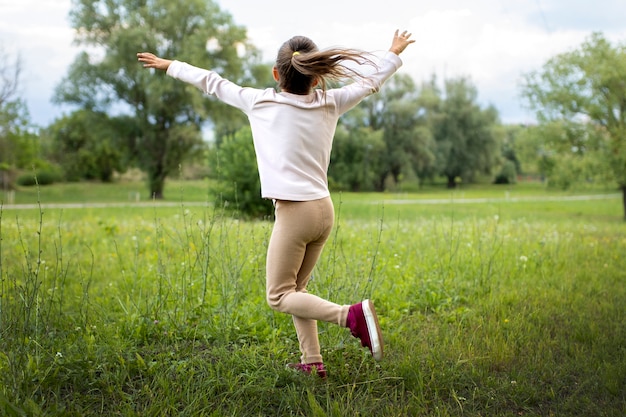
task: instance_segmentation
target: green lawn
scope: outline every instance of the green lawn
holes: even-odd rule
[[[211,206],[205,182],[172,182],[165,191],[171,206],[143,206],[132,192],[146,192],[139,184],[76,184],[18,190],[14,204],[41,203],[43,207],[13,209],[5,203],[0,214],[0,415],[88,416],[92,415],[155,416],[290,415],[313,416],[617,416],[626,415],[626,229],[619,195],[613,190],[586,190],[573,193],[547,191],[539,185],[464,187],[453,192],[435,187],[416,193],[363,194],[335,193],[336,228],[314,273],[309,291],[339,303],[352,303],[367,297],[375,300],[386,341],[386,357],[376,364],[346,330],[320,322],[320,338],[329,375],[326,381],[294,374],[284,364],[298,359],[298,346],[290,317],[271,311],[264,301],[265,250],[272,223],[264,221],[241,221]],[[121,206],[52,208],[45,204],[68,203],[125,203]]]

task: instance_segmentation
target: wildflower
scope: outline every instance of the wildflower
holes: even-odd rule
[[[528,257],[523,255],[521,256],[520,256],[519,260],[522,262],[526,262],[528,261]]]
[[[61,352],[56,352],[56,355],[54,355],[58,358],[63,358],[63,356]]]

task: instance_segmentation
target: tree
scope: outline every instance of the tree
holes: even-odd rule
[[[536,112],[540,123],[545,124],[561,121],[580,126],[577,130],[585,133],[575,137],[578,142],[574,150],[581,155],[592,152],[600,152],[607,168],[622,192],[624,212],[624,217],[626,221],[626,45],[620,44],[613,46],[599,33],[594,33],[577,49],[552,57],[540,70],[526,74],[522,88],[522,93]],[[569,159],[573,147],[565,153]]]
[[[412,78],[407,75],[397,74],[388,81],[379,93],[366,99],[346,117],[342,118],[342,124],[352,133],[357,134],[360,128],[369,128],[372,132],[381,131],[386,150],[380,156],[382,162],[379,166],[375,186],[378,191],[383,191],[386,178],[391,175],[397,184],[400,180],[402,174],[427,172],[434,162],[433,142],[425,115],[422,111],[422,105],[418,96],[418,91]]]
[[[370,191],[378,188],[377,183],[381,172],[386,170],[384,165],[387,161],[384,157],[387,148],[382,137],[384,133],[380,130],[375,131],[368,127],[360,127],[349,131],[345,126],[341,125],[337,128],[334,139],[328,176],[330,185],[334,188],[350,191]]]
[[[144,69],[136,60],[136,53],[143,50],[154,52],[159,55],[189,62],[201,67],[215,69],[235,82],[250,76],[243,55],[252,60],[257,57],[257,51],[247,42],[245,29],[234,24],[230,15],[221,11],[213,0],[183,0],[175,2],[161,0],[76,0],[70,15],[72,24],[76,30],[78,43],[90,47],[76,58],[67,76],[56,89],[55,101],[75,104],[86,110],[109,112],[113,109],[133,117],[136,122],[125,129],[127,147],[137,165],[147,173],[151,198],[162,198],[165,179],[178,168],[188,155],[202,148],[201,128],[208,119],[216,126],[228,126],[222,130],[235,131],[241,123],[241,115],[215,100],[207,99],[195,88],[174,80],[162,73],[156,74]]]
[[[497,184],[515,184],[517,181],[517,176],[522,173],[521,162],[517,156],[515,144],[519,135],[523,128],[523,126],[517,125],[499,125],[493,129],[495,130],[497,136],[501,138],[501,150],[502,162],[499,173],[495,176],[494,183]]]
[[[553,152],[547,144],[545,140],[545,131],[544,126],[534,125],[520,126],[509,132],[509,137],[514,139],[510,142],[515,156],[520,165],[516,165],[518,172],[525,175],[538,176],[543,180],[548,177],[553,165]]]
[[[591,125],[565,120],[555,120],[526,128],[517,139],[516,147],[521,157],[526,161],[525,165],[541,175],[548,185],[567,190],[575,184],[606,183],[610,181],[606,164],[602,162],[602,153],[597,151],[595,143],[602,139],[593,130]]]
[[[388,169],[396,184],[400,182],[401,175],[412,172],[422,180],[434,169],[434,140],[426,118],[419,100],[397,101],[390,103],[383,117],[384,129],[383,137],[388,149]]]
[[[63,168],[66,180],[75,181],[83,179],[96,179],[106,182],[110,182],[115,171],[122,171],[122,153],[123,145],[120,140],[116,120],[111,118],[105,113],[86,110],[79,110],[59,119],[46,129],[45,133],[50,139],[52,143],[52,155],[56,162]]]
[[[431,110],[434,136],[437,145],[437,167],[441,170],[440,174],[447,178],[447,184],[450,189],[456,187],[458,178],[472,182],[477,174],[490,174],[492,169],[499,161],[501,153],[498,137],[494,129],[498,122],[498,114],[495,108],[489,107],[482,109],[477,103],[477,92],[475,87],[465,78],[446,80],[444,95],[438,106]]]
[[[0,184],[2,184],[2,189],[8,189],[12,187],[12,171],[17,169],[32,168],[33,165],[37,165],[37,159],[39,155],[39,144],[37,140],[37,136],[30,130],[30,125],[28,112],[24,104],[21,99],[17,98],[13,100],[5,101],[0,104],[0,173]]]

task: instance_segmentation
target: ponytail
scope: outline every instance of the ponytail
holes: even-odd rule
[[[308,94],[313,86],[317,84],[325,91],[329,80],[337,81],[348,78],[355,79],[364,77],[358,71],[345,65],[347,61],[362,65],[376,66],[369,53],[360,50],[336,48],[320,51],[314,43],[308,37],[296,36],[283,44],[279,50],[275,64],[279,74],[279,85],[281,89],[294,94]]]

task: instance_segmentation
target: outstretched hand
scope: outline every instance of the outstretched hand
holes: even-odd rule
[[[392,44],[389,50],[394,53],[398,55],[403,52],[408,45],[415,42],[415,40],[409,38],[413,35],[405,30],[400,35],[399,30],[396,30],[393,37]]]
[[[138,61],[145,63],[143,64],[144,68],[152,68],[165,71],[168,69],[172,61],[167,59],[160,58],[153,54],[148,52],[141,52],[137,53]]]

